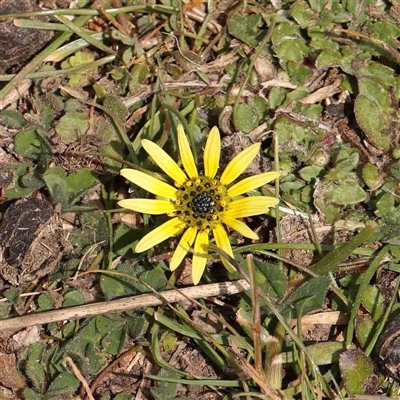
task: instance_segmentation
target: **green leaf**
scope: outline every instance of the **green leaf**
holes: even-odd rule
[[[339,205],[351,205],[359,203],[363,201],[367,198],[366,192],[360,187],[358,183],[354,182],[347,182],[340,185],[336,185],[332,188],[326,191],[326,198],[332,202]]]
[[[267,101],[263,97],[257,96],[250,99],[249,98],[248,104],[258,116],[258,121],[259,121],[265,117],[268,107]]]
[[[1,302],[0,305],[0,320],[3,319],[9,318],[12,316],[10,315],[11,309],[10,305],[4,302]]]
[[[351,147],[347,146],[343,146],[340,150],[335,157],[335,164],[338,165],[347,162],[346,167],[346,171],[350,171],[352,170],[359,165],[359,154],[357,150]]]
[[[391,103],[390,95],[388,89],[374,78],[365,77],[361,77],[357,79],[360,94],[366,97],[370,100],[376,103],[382,107],[384,113],[389,110]]]
[[[394,215],[396,210],[395,203],[395,197],[390,193],[384,193],[379,199],[376,204],[376,209],[375,214],[380,217],[389,216]]]
[[[390,171],[393,176],[398,180],[400,180],[400,163],[396,163],[398,164],[394,164],[390,167]]]
[[[305,186],[305,184],[303,181],[299,180],[294,180],[296,181],[292,181],[284,182],[281,184],[281,186],[282,191],[289,193],[293,191],[297,191]]]
[[[303,40],[295,38],[289,38],[283,41],[278,45],[274,46],[274,50],[281,61],[284,62],[292,61],[297,62],[301,61],[308,53],[308,49]]]
[[[38,134],[36,133],[34,128],[30,128],[30,129],[18,132],[14,140],[15,145],[14,149],[16,153],[24,157],[35,159],[39,157],[42,152],[42,140]]]
[[[151,393],[155,400],[172,400],[176,398],[177,384],[169,382],[158,382],[156,388],[150,389]],[[162,369],[159,374],[159,376],[166,377],[175,378],[179,378],[179,375],[174,372],[175,371]]]
[[[236,129],[242,132],[247,133],[257,127],[260,119],[258,112],[248,104],[239,104],[234,110],[233,117],[233,121]]]
[[[17,303],[19,299],[19,294],[20,294],[18,289],[14,288],[15,289],[9,289],[4,291],[3,294],[8,301],[12,304],[17,304]]]
[[[378,84],[384,86],[387,91],[391,87],[395,86],[396,83],[394,75],[394,71],[392,68],[388,67],[381,63],[376,62],[369,59],[364,65],[357,69],[356,74],[357,77],[367,77],[373,80]],[[368,97],[368,93],[361,93],[364,94]]]
[[[167,281],[166,275],[165,274],[165,270],[158,264],[153,270],[147,271],[140,275],[141,281],[150,285],[153,289],[158,290],[165,288]],[[150,291],[145,285],[141,285],[140,283],[136,283],[138,290],[142,293],[146,293]]]
[[[124,45],[129,46],[131,47],[135,45],[136,41],[136,39],[125,35],[121,32],[118,30],[112,30],[111,33],[112,40],[113,39],[117,41],[121,41]]]
[[[128,296],[140,294],[135,285],[135,281],[127,277],[119,276],[101,275],[100,282],[101,288],[108,301],[115,298]],[[116,271],[127,275],[137,277],[139,273],[143,272],[143,268],[135,264],[122,264],[117,267]]]
[[[112,330],[103,338],[102,343],[103,346],[109,354],[118,355],[122,350],[125,343],[127,334],[127,330],[126,326],[117,326]]]
[[[99,136],[102,143],[106,143],[100,150],[102,154],[119,158],[123,158],[125,150],[125,146],[117,130],[109,120],[105,120],[104,122],[101,122],[97,130]],[[117,171],[121,168],[121,164],[118,162],[104,156],[104,161],[105,167],[111,168]],[[122,109],[121,112],[122,115]]]
[[[66,293],[64,297],[63,306],[64,308],[77,306],[85,304],[85,298],[82,292],[77,290],[73,290],[71,291]]]
[[[394,48],[397,46],[396,38],[400,36],[400,27],[396,21],[383,20],[385,21],[377,21],[369,25],[370,33],[373,38],[381,40],[385,42]],[[382,56],[382,46],[378,46],[378,52],[376,49],[377,45],[374,49],[374,44],[369,41],[363,41],[363,47],[367,48],[368,50],[375,49],[375,55]]]
[[[345,342],[320,342],[307,346],[306,346],[308,353],[312,355],[313,363],[316,365],[327,365],[337,363],[339,359],[341,353],[346,350]],[[297,356],[297,351],[292,350],[282,354],[284,363],[292,363],[296,362]]]
[[[76,112],[71,112],[64,115],[57,124],[55,129],[57,133],[65,143],[69,144],[80,139],[80,137],[86,134],[89,128],[89,119],[87,115],[82,113]]]
[[[116,97],[108,96],[104,101],[104,108],[107,109],[112,116],[112,118],[115,118],[118,122],[122,124],[125,123],[126,116],[127,112],[126,106]]]
[[[98,347],[92,343],[89,343],[86,352],[87,367],[88,373],[95,375],[96,374],[103,368],[107,361],[107,359],[106,354],[104,350],[100,351]]]
[[[241,327],[248,337],[252,340],[254,336],[254,317],[251,311],[251,307],[248,307],[249,311],[247,311],[243,308],[239,308],[236,312],[236,321]],[[266,346],[268,342],[270,336],[267,330],[264,326],[260,326],[260,336],[263,346]]]
[[[364,181],[370,189],[374,190],[378,187],[379,187],[382,181],[382,178],[379,170],[375,165],[368,163],[366,164],[365,164],[362,170],[362,176]]]
[[[289,61],[287,64],[287,69],[291,76],[291,81],[293,84],[300,85],[300,86],[304,84],[309,80],[312,75],[312,73],[311,69],[297,62]]]
[[[62,396],[68,394],[74,394],[77,390],[80,384],[73,374],[67,372],[63,372],[58,375],[55,378],[50,385],[50,386],[46,393],[46,398],[52,398]]]
[[[29,351],[28,357],[26,361],[25,372],[28,377],[32,383],[35,389],[40,393],[44,393],[46,385],[46,376],[43,365],[41,362],[44,350],[44,346],[43,343],[37,343],[32,345]]]
[[[44,181],[45,181],[51,195],[54,203],[59,204],[64,208],[68,206],[68,186],[66,180],[66,175],[64,169],[60,167],[53,167],[48,169],[43,176]]]
[[[366,389],[372,389],[371,385],[374,374],[374,365],[362,351],[358,349],[348,350],[340,354],[339,362],[339,366],[344,385],[349,395],[352,396],[366,393]]]
[[[114,328],[116,323],[114,319],[105,315],[101,315],[96,317],[95,321],[96,325],[96,329],[103,335],[104,335],[108,333]]]
[[[320,68],[322,68],[334,66],[339,65],[342,58],[342,54],[338,51],[334,50],[323,50],[319,55],[317,58],[316,62],[316,66]]]
[[[77,51],[74,55],[70,57],[66,60],[61,63],[61,68],[64,69],[72,67],[76,67],[81,65],[90,63],[94,61],[94,57],[91,53],[84,51]],[[72,86],[81,87],[89,85],[91,83],[89,79],[89,74],[85,73],[76,73],[71,75],[70,74],[70,79],[69,84]]]
[[[30,172],[20,178],[21,187],[22,186],[32,190],[42,188],[45,184],[45,183],[37,170]]]
[[[307,145],[307,142],[313,137],[315,141],[315,134],[311,133],[307,128],[297,125],[283,118],[276,121],[275,127],[275,131],[278,136],[279,143],[282,144],[287,142],[292,139],[297,143],[304,145]]]
[[[149,322],[146,318],[145,316],[128,316],[126,317],[129,335],[132,339],[138,339],[142,337],[146,334],[147,331],[149,326]]]
[[[320,176],[321,172],[325,169],[323,167],[314,165],[310,165],[312,166],[307,166],[301,169],[299,172],[300,177],[306,181],[309,182],[316,178]]]
[[[336,166],[329,171],[325,176],[325,182],[334,181],[341,182],[352,179],[349,173],[355,169],[359,163],[359,156],[358,152],[354,149],[344,148],[339,153],[335,161]]]
[[[303,29],[309,27],[311,22],[316,22],[314,21],[317,16],[310,8],[307,2],[301,0],[295,2],[290,9],[290,14],[295,20]]]
[[[249,16],[243,16],[233,12],[232,17],[228,19],[228,27],[230,34],[250,46],[256,48],[259,44],[261,40],[260,35],[258,31],[258,27],[261,22],[261,18],[259,15],[253,14]]]
[[[355,322],[355,333],[358,341],[363,349],[367,346],[369,342],[372,338],[374,331],[375,323],[371,316],[365,315],[357,316]]]
[[[44,397],[36,392],[32,389],[28,388],[25,388],[23,391],[23,395],[25,400],[43,400],[44,398]]]
[[[71,98],[65,102],[65,113],[74,112],[80,111],[82,106],[82,102],[77,99]]]
[[[390,148],[390,138],[386,130],[388,123],[388,117],[381,106],[375,101],[370,99],[363,95],[359,95],[355,102],[354,110],[357,122],[363,130],[372,144],[381,149],[386,150]]]
[[[46,106],[41,109],[41,118],[42,124],[45,129],[50,129],[51,125],[51,124],[55,118],[55,115],[53,110],[48,106]]]
[[[133,400],[134,398],[135,397],[131,395],[126,393],[121,393],[117,395],[114,398],[114,400]]]
[[[96,185],[99,181],[97,177],[94,172],[88,169],[83,169],[79,171],[71,174],[66,178],[66,182],[68,186],[69,200],[69,204],[72,205],[78,201],[87,191]]]
[[[96,328],[96,319],[92,319],[78,332],[74,334],[74,338],[67,343],[61,356],[67,355],[71,357],[82,373],[87,374],[85,373],[96,374],[103,367],[106,362],[105,353],[101,346],[101,340],[103,335],[98,332]]]
[[[288,299],[288,303],[293,307],[294,313],[291,318],[297,318],[299,314],[304,315],[311,311],[321,308],[324,302],[325,295],[329,287],[330,282],[330,278],[326,276],[322,276],[320,277],[312,278],[298,288],[292,296]]]
[[[375,321],[379,321],[383,315],[385,310],[385,300],[382,294],[376,286],[371,285],[367,285],[364,292],[362,294],[361,300],[363,305],[369,312]]]
[[[38,305],[42,311],[46,311],[54,309],[55,304],[55,300],[53,296],[49,293],[42,293],[38,298]]]
[[[108,233],[106,221],[104,215],[101,213],[83,213],[81,216],[82,229],[74,231],[69,238],[69,240],[74,247],[75,245],[75,250],[76,254],[92,244],[107,241],[108,237]]]
[[[311,40],[310,44],[312,48],[323,50],[339,50],[339,45],[328,36],[330,35],[326,35],[326,30],[331,28],[328,26],[314,26],[309,28],[307,32]],[[337,65],[341,57],[338,58],[332,65]],[[334,27],[331,24],[330,27]]]
[[[20,129],[26,126],[27,122],[22,116],[19,112],[11,110],[1,110],[0,113],[0,125],[6,126],[6,127],[14,129]]]
[[[284,273],[282,269],[275,265],[261,262],[254,262],[257,267],[265,277],[267,281],[269,288],[266,289],[267,293],[271,294],[276,297],[277,296],[283,298],[286,292],[287,288],[287,277],[285,273]]]
[[[284,88],[278,87],[273,87],[270,92],[268,96],[269,108],[273,110],[277,109],[283,102],[286,96],[286,93],[288,91]]]
[[[85,51],[81,51],[77,52],[66,60],[61,63],[61,69],[65,69],[82,65],[88,63],[95,61],[94,60],[93,55]],[[80,74],[75,74],[78,75]]]
[[[143,236],[145,231],[142,229],[131,228],[125,225],[120,225],[117,229],[115,233],[114,240],[114,250],[120,255],[124,257],[132,259],[136,259],[142,257],[134,251],[136,245]]]
[[[293,39],[300,38],[301,36],[300,28],[297,24],[286,22],[284,22],[276,25],[271,37],[271,40],[274,45],[276,45],[288,39]]]
[[[140,85],[145,83],[147,78],[149,74],[149,69],[146,63],[142,63],[134,66],[131,70],[129,84],[129,89],[132,94]]]
[[[285,105],[289,105],[293,100],[300,100],[304,98],[309,95],[310,91],[309,92],[309,88],[302,86],[298,86],[297,88],[287,93],[285,100]],[[306,130],[308,129],[304,128],[302,129]]]

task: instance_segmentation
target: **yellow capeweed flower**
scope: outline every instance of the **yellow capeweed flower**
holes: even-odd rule
[[[176,270],[194,243],[194,250],[192,264],[192,276],[194,284],[198,284],[206,266],[209,241],[209,233],[213,234],[217,246],[233,257],[232,251],[225,225],[235,230],[245,237],[252,239],[258,239],[257,235],[243,222],[239,218],[265,214],[269,208],[278,204],[278,198],[263,196],[240,197],[245,193],[261,186],[277,178],[280,174],[276,172],[262,173],[246,178],[231,186],[235,179],[244,172],[259,152],[260,144],[256,143],[241,152],[231,160],[221,175],[216,176],[219,168],[221,141],[218,127],[211,128],[204,151],[204,173],[199,173],[182,126],[177,127],[180,156],[185,172],[178,165],[165,151],[156,144],[146,139],[141,141],[143,147],[161,169],[174,180],[174,186],[161,181],[145,173],[131,169],[122,169],[120,174],[136,185],[157,196],[157,199],[126,199],[118,202],[121,207],[141,213],[157,215],[166,214],[172,218],[143,237],[136,246],[135,252],[143,252],[184,230],[184,232],[170,262],[170,270]],[[224,266],[230,271],[234,268],[223,258]]]

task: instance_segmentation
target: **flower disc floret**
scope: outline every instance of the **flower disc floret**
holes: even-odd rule
[[[221,184],[218,179],[214,179],[203,176],[197,178],[187,180],[179,189],[177,193],[177,197],[174,203],[176,211],[168,215],[173,216],[178,216],[180,220],[184,222],[191,227],[196,227],[200,230],[209,231],[215,229],[216,225],[221,223],[223,214],[226,210],[230,200],[228,195],[226,186]]]

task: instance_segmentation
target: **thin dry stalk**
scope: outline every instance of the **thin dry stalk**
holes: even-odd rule
[[[137,346],[134,346],[121,355],[105,368],[102,372],[98,374],[96,378],[92,383],[91,387],[90,388],[90,392],[93,393],[96,389],[99,384],[104,378],[108,373],[112,372],[113,368],[119,363],[126,357],[139,350]]]
[[[282,347],[284,339],[285,332],[284,328],[282,324],[278,322],[278,324],[276,328],[273,336],[270,336],[267,342],[266,347],[265,373],[266,379],[270,386],[276,389],[280,389],[282,382],[282,359],[281,355]]]
[[[235,281],[204,285],[176,290],[170,290],[162,292],[159,294],[148,294],[98,303],[45,312],[26,315],[0,321],[0,331],[11,330],[18,330],[30,326],[46,324],[53,322],[59,322],[67,320],[73,320],[86,317],[110,313],[114,313],[127,311],[135,309],[161,305],[165,303],[172,303],[185,301],[187,297],[195,299],[209,297],[233,295],[249,289],[250,286],[245,279]]]
[[[250,376],[256,383],[260,388],[262,392],[268,396],[272,400],[283,400],[281,393],[277,390],[273,388],[267,383],[264,373],[259,374],[258,372],[241,353],[240,351],[233,341],[230,341],[230,346],[231,344],[233,350],[240,361],[243,369],[246,375]]]
[[[261,328],[260,317],[260,307],[257,290],[257,282],[252,254],[247,255],[247,265],[249,273],[251,288],[251,297],[253,316],[253,339],[254,345],[255,367],[256,371],[261,375],[263,374],[262,359]]]
[[[81,382],[82,386],[86,392],[88,400],[95,400],[94,398],[87,382],[73,361],[70,357],[66,357],[65,362],[70,368],[71,371],[77,379]]]

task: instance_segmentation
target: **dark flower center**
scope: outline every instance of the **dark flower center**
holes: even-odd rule
[[[173,215],[177,216],[189,226],[196,226],[202,230],[209,230],[214,229],[216,225],[220,224],[222,214],[226,209],[229,202],[229,198],[226,193],[227,188],[220,183],[218,179],[212,179],[202,176],[195,179],[189,179],[179,188],[175,202],[176,210]]]

